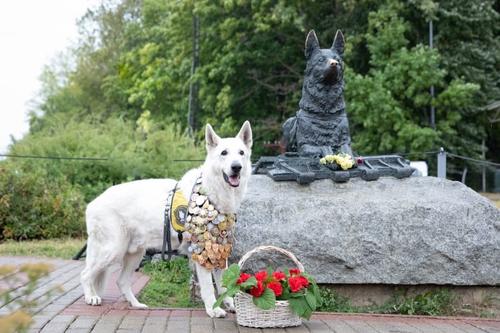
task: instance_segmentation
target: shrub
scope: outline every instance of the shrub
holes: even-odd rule
[[[110,186],[132,180],[147,178],[179,178],[187,169],[201,164],[202,150],[176,125],[155,123],[145,114],[137,124],[117,118],[111,118],[104,122],[90,121],[82,121],[62,115],[45,117],[43,125],[10,147],[10,154],[61,157],[102,157],[108,160],[21,159],[13,158],[0,162],[0,239],[26,239],[83,236],[85,228],[83,220],[85,205]],[[178,160],[195,160],[192,162],[175,162]]]
[[[199,160],[202,156],[201,151],[181,129],[173,124],[166,125],[154,123],[146,119],[141,121],[136,129],[136,124],[117,118],[111,118],[102,123],[95,121],[83,121],[58,115],[44,120],[44,125],[42,129],[28,135],[11,147],[11,154],[24,155],[86,157],[96,157],[108,159],[103,161],[89,160],[17,159],[13,160],[17,166],[29,173],[37,169],[43,169],[51,179],[62,179],[76,186],[84,195],[86,202],[89,202],[110,186],[135,179],[152,178],[178,178],[189,168],[202,163],[175,162],[174,160],[190,159]]]
[[[13,163],[1,163],[0,168],[0,239],[14,239],[19,240],[26,239],[83,236],[84,231],[83,214],[85,203],[80,192],[63,179],[59,178],[49,178],[43,170],[35,169],[28,171],[18,168]]]

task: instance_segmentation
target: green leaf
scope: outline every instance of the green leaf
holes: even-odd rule
[[[240,284],[240,288],[244,289],[244,290],[248,289],[257,285],[257,281],[255,277],[252,276],[247,280],[244,282]]]
[[[313,283],[310,288],[311,289],[312,289],[313,294],[315,297],[318,304],[321,304],[322,299],[321,294],[319,288],[316,283]]]
[[[300,297],[302,298],[290,298],[289,301],[290,306],[293,312],[297,314],[298,316],[303,317],[305,313],[307,308],[309,307],[304,297]]]
[[[315,310],[317,306],[317,302],[316,298],[313,293],[311,293],[308,289],[305,294],[305,298],[309,306],[313,311]]]
[[[226,296],[227,292],[226,292],[222,294],[217,298],[217,299],[212,308],[215,309],[215,308],[220,307],[223,301]]]
[[[288,288],[284,287],[283,290],[282,294],[277,298],[280,300],[288,300],[290,297],[290,292]]]
[[[253,297],[253,303],[259,308],[265,310],[273,309],[274,308],[276,304],[275,305],[276,300],[274,292],[270,289],[266,288],[263,293],[260,297]]]
[[[268,278],[271,278],[272,277],[273,269],[271,267],[267,267],[267,272]]]
[[[219,296],[213,306],[213,308],[220,307],[225,297],[234,297],[235,294],[239,291],[240,291],[240,287],[237,285],[229,288],[223,293]]]
[[[304,318],[308,320],[311,317],[313,310],[309,308],[306,308],[302,316]]]
[[[236,264],[231,264],[228,269],[224,271],[222,279],[223,285],[225,287],[233,286],[237,284],[236,283],[240,275],[240,267]]]

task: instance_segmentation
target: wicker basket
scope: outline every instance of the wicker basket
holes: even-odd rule
[[[280,327],[285,327],[298,326],[302,324],[301,318],[292,311],[289,305],[289,302],[285,300],[281,301],[276,301],[276,308],[269,310],[263,310],[255,306],[252,301],[252,297],[249,293],[238,292],[234,298],[237,323],[242,326],[259,328]],[[274,246],[260,246],[246,253],[239,262],[240,269],[242,268],[245,262],[254,254],[263,251],[267,251],[271,250],[279,252],[291,258],[291,259],[297,266],[302,273],[304,271],[304,267],[291,252]]]

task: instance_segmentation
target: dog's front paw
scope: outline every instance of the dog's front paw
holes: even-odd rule
[[[226,316],[226,312],[221,308],[219,307],[217,307],[213,309],[206,308],[206,313],[212,318],[221,318]]]
[[[130,305],[132,306],[132,307],[136,309],[148,309],[148,306],[145,304],[138,302]]]
[[[235,313],[235,308],[234,301],[232,297],[226,297],[223,302],[225,306],[226,309],[230,312]]]
[[[100,299],[102,298],[96,295],[94,296],[85,296],[85,302],[89,305],[95,306],[100,305],[101,305],[102,300]]]

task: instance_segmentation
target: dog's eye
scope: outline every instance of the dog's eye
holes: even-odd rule
[[[226,156],[228,154],[227,150],[223,150],[221,153],[222,156]]]
[[[244,155],[244,151],[242,149],[241,151],[240,149],[239,154],[243,156]]]

